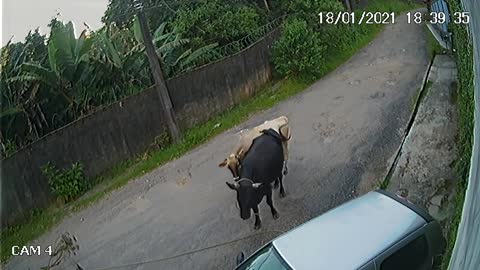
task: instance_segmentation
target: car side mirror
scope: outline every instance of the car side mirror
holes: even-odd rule
[[[237,266],[241,264],[243,262],[245,258],[245,254],[242,252],[241,252],[237,255],[236,260],[236,264]]]

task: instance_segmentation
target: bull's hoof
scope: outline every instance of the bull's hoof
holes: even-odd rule
[[[282,198],[286,197],[286,192],[284,191],[280,191],[279,197]]]
[[[286,166],[283,171],[283,175],[287,175],[288,173],[288,169]]]
[[[262,226],[261,223],[259,224],[255,224],[254,229],[257,230],[261,229]]]
[[[279,218],[279,214],[278,213],[274,213],[276,214],[273,214],[273,219],[276,220]]]

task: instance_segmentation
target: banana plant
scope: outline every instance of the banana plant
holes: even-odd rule
[[[187,38],[183,38],[178,30],[178,28],[174,26],[171,31],[168,31],[167,22],[164,22],[157,27],[153,34],[152,40],[155,47],[157,55],[162,62],[163,63],[164,71],[167,77],[172,77],[178,72],[193,68],[200,58],[207,59],[206,55],[211,55],[215,52],[214,48],[218,46],[218,43],[209,44],[205,46],[193,50],[190,48],[191,40]],[[133,26],[134,35],[138,43],[143,43],[143,38],[140,31],[140,26],[138,20],[135,18]]]
[[[21,67],[26,61],[34,61],[43,62],[46,57],[45,37],[37,29],[28,33],[24,42],[13,43],[10,41],[1,49],[0,72],[0,88],[2,88],[0,102],[0,117],[1,125],[0,140],[2,156],[6,153],[12,153],[7,149],[15,149],[22,144],[26,136],[34,140],[44,134],[44,130],[49,128],[49,124],[47,120],[42,106],[45,102],[45,97],[42,95],[39,84],[35,82],[31,82],[32,76],[23,74]]]
[[[109,29],[105,28],[98,32],[101,42],[101,44],[98,44],[101,50],[105,56],[106,60],[116,68],[127,73],[133,70],[128,70],[138,68],[143,64],[142,57],[139,57],[143,51],[143,45],[128,39],[128,33],[121,33],[122,30],[112,27]],[[126,34],[126,36],[118,36],[115,38],[111,37],[117,34],[119,35]],[[110,30],[111,34],[108,34],[108,30]],[[133,66],[130,64],[134,64]]]
[[[87,29],[80,34],[79,39],[75,38],[73,23],[69,21],[67,24],[57,21],[53,24],[47,46],[48,54],[48,65],[44,66],[37,62],[31,62],[23,63],[21,67],[22,75],[12,78],[12,80],[23,80],[40,83],[50,89],[54,95],[61,97],[66,104],[66,108],[62,109],[62,113],[68,113],[73,120],[81,114],[82,108],[78,105],[82,103],[78,94],[80,88],[89,75],[87,69],[89,53],[93,41],[88,35]]]
[[[96,100],[100,104],[107,104],[139,91],[151,85],[150,73],[148,69],[148,62],[143,52],[143,45],[138,43],[133,36],[133,31],[129,29],[121,29],[113,25],[101,29],[95,33],[96,41],[91,66],[93,70],[95,84],[94,88],[99,89]]]
[[[218,46],[218,42],[213,44],[210,44],[197,49],[192,52],[191,49],[187,50],[186,53],[182,54],[177,60],[174,64],[174,66],[179,67],[179,71],[186,71],[191,69],[195,67],[218,59],[222,57],[222,55],[214,49]]]

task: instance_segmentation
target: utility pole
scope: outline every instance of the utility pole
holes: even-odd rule
[[[143,10],[143,5],[142,0],[133,0],[134,7],[137,11],[137,14],[145,48],[152,73],[155,83],[155,88],[158,94],[167,122],[172,140],[177,143],[181,136],[176,120],[172,102],[169,95],[162,71],[160,60],[156,52],[152,42],[152,38]]]
[[[265,9],[266,9],[268,13],[270,10],[268,0],[263,0],[264,2]]]

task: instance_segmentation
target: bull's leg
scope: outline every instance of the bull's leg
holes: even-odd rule
[[[283,170],[283,175],[287,175],[288,173],[287,160],[284,161]]]
[[[280,195],[279,193],[280,198],[284,198],[286,195],[286,194],[283,184],[283,175],[282,175],[277,179],[279,179],[280,185]]]
[[[267,192],[267,204],[270,206],[273,219],[278,219],[279,215],[277,210],[275,208],[273,204],[272,195],[272,190],[269,190],[268,194]]]
[[[274,182],[273,188],[276,189],[279,187],[279,181],[277,178]]]
[[[261,228],[261,219],[260,221],[258,206],[254,206],[253,209],[255,216],[255,222],[254,229],[257,230]]]
[[[284,156],[284,161],[283,174],[286,175],[288,174],[288,170],[287,163],[289,151],[288,145],[288,141],[284,141],[282,144]]]

